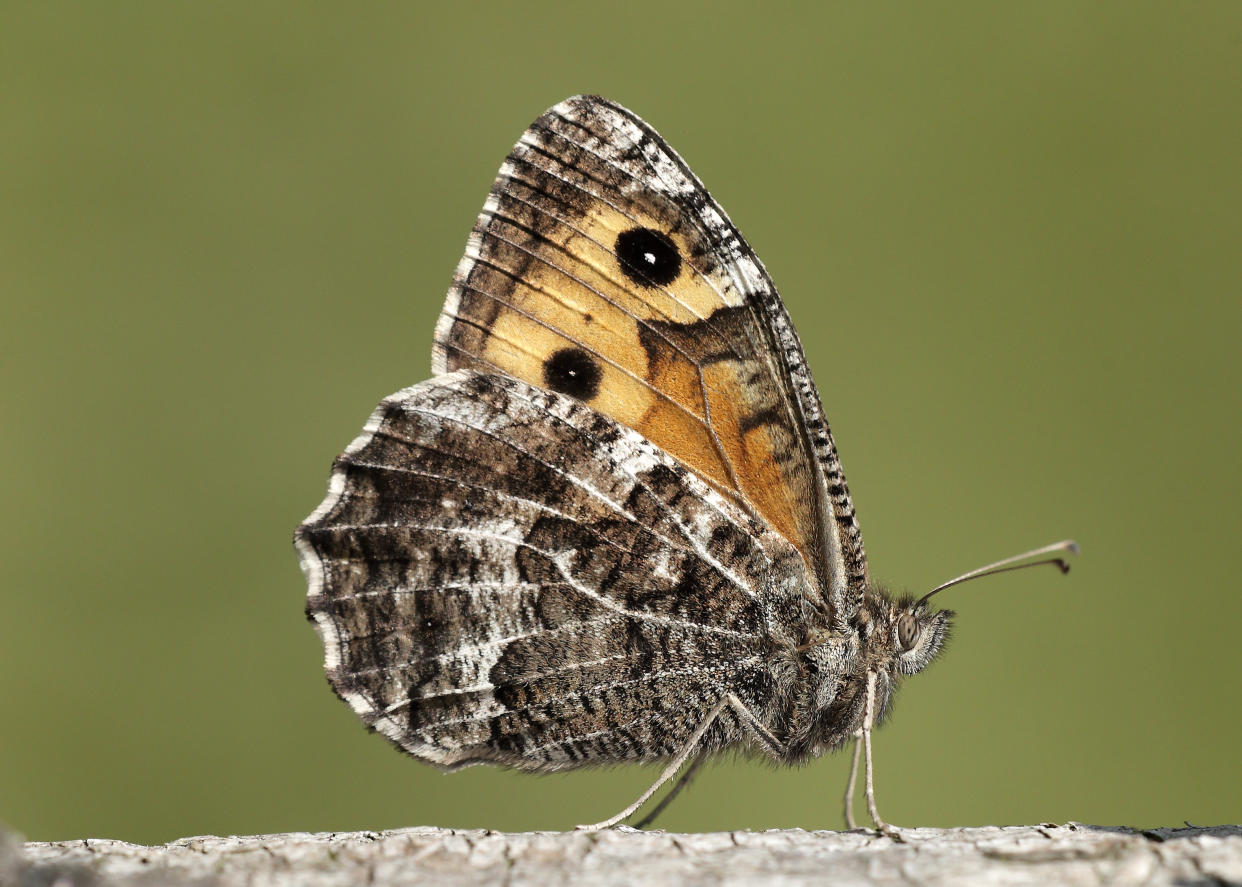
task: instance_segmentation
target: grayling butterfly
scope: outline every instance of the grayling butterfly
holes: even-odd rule
[[[385,399],[335,465],[326,499],[297,531],[296,542],[309,583],[307,610],[322,635],[330,684],[363,720],[409,754],[448,770],[487,762],[543,772],[624,761],[668,763],[660,778],[634,804],[594,828],[621,822],[694,758],[666,802],[711,752],[740,747],[794,763],[855,741],[846,805],[848,824],[860,746],[866,753],[866,796],[873,822],[888,831],[875,806],[870,736],[902,678],[923,670],[940,651],[952,614],[919,601],[894,597],[871,582],[850,495],[802,348],[769,276],[741,235],[676,153],[639,117],[606,99],[581,95],[562,102],[537,119],[506,159],[467,244],[434,335],[433,378]],[[990,573],[1060,560],[1074,543],[1062,542],[982,568],[941,587]]]

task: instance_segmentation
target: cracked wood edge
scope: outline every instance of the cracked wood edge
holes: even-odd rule
[[[364,883],[406,885],[549,885],[833,883],[833,887],[922,884],[1004,884],[1129,885],[1242,884],[1242,826],[1167,828],[1142,830],[1069,824],[1064,825],[902,830],[903,843],[862,830],[845,832],[789,830],[687,834],[619,829],[596,833],[568,832],[505,833],[418,827],[391,831],[189,838],[151,847],[101,839],[20,844],[13,836],[0,835],[0,884],[122,885],[157,884],[226,887],[241,885],[332,887]]]

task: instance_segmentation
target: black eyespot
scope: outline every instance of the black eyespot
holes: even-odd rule
[[[920,629],[915,617],[908,613],[903,613],[897,620],[898,640],[902,653],[911,650],[919,639]]]
[[[622,270],[634,282],[646,287],[662,286],[671,283],[680,273],[682,261],[676,246],[668,236],[659,231],[639,227],[622,232],[617,238],[615,248]]]
[[[546,386],[555,391],[569,395],[583,401],[589,401],[597,395],[601,378],[601,370],[596,360],[586,352],[577,348],[565,348],[555,352],[544,361],[543,368],[543,377]]]

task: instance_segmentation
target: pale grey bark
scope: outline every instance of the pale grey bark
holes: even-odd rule
[[[503,833],[414,828],[383,832],[187,838],[156,848],[96,839],[22,845],[0,834],[0,884],[9,885],[297,885],[304,887],[343,887],[355,885],[584,885],[712,884],[951,885],[1151,885],[1242,884],[1242,826],[1139,830],[1070,824],[1062,826],[903,830],[904,844],[869,832],[808,832],[800,830],[682,834],[624,829],[593,833]]]

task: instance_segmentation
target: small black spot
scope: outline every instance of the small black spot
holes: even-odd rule
[[[784,415],[780,408],[773,406],[769,406],[757,412],[741,417],[738,426],[739,433],[745,435],[757,428],[765,426],[778,426],[784,423]]]
[[[680,273],[682,261],[677,248],[673,241],[664,233],[648,228],[634,228],[619,234],[615,244],[615,250],[622,270],[634,282],[647,287],[663,286],[672,282]]]
[[[545,385],[552,390],[569,395],[583,401],[588,401],[597,396],[601,379],[601,370],[596,360],[586,352],[578,348],[565,348],[554,352],[543,364],[543,376]]]

